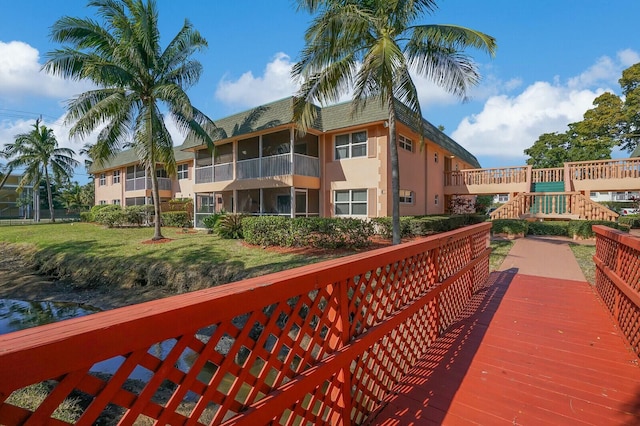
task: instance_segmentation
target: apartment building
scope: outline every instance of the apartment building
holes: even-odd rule
[[[378,217],[391,215],[391,182],[389,144],[388,111],[376,102],[370,102],[362,113],[352,116],[350,102],[317,109],[318,119],[305,135],[298,134],[292,119],[292,98],[287,98],[215,121],[219,131],[213,152],[189,139],[175,149],[178,176],[169,177],[159,164],[158,172],[160,196],[162,201],[174,198],[190,198],[194,200],[196,226],[200,225],[203,218],[218,211],[295,216],[333,216]],[[476,158],[426,120],[422,121],[425,139],[421,146],[419,129],[404,105],[397,103],[397,125],[400,173],[400,215],[418,215],[443,213],[449,204],[443,192],[444,172],[481,167]],[[132,151],[122,152],[100,166],[93,166],[91,172],[95,177],[96,204],[134,205],[152,203],[150,179]]]
[[[6,181],[0,190],[0,219],[11,218],[32,218],[34,213],[33,204],[33,198],[34,194],[32,185],[25,185],[22,189],[21,194],[16,191],[23,176],[15,174],[11,174],[6,177]],[[3,176],[0,176],[0,181],[3,181]]]

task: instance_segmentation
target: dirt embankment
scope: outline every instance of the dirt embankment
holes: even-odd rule
[[[33,301],[45,301],[70,302],[88,305],[105,310],[169,296],[171,294],[161,288],[145,287],[112,290],[108,287],[101,286],[96,288],[82,288],[64,279],[60,280],[38,273],[37,268],[33,261],[33,248],[23,245],[0,244],[0,298]]]

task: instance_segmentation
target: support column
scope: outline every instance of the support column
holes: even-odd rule
[[[295,187],[293,185],[290,189],[290,200],[291,198],[290,205],[290,217],[293,218],[295,217],[296,207],[296,199],[295,195],[296,195]]]

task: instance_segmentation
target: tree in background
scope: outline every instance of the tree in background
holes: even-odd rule
[[[44,179],[51,221],[55,222],[52,188],[52,180],[69,179],[73,174],[73,168],[80,164],[73,158],[74,151],[67,148],[59,148],[58,143],[52,129],[40,124],[39,118],[30,132],[17,135],[14,142],[5,146],[5,155],[10,159],[8,166],[13,169],[25,169],[16,191],[21,192],[24,187],[29,184],[34,184],[34,192],[38,188],[40,181]]]
[[[298,8],[317,15],[305,33],[305,45],[299,62],[293,67],[292,75],[303,82],[294,102],[294,119],[304,133],[316,120],[316,110],[312,103],[323,104],[337,102],[342,94],[353,86],[352,115],[364,110],[367,102],[377,102],[389,111],[388,119],[391,168],[393,244],[400,244],[399,195],[399,171],[396,135],[396,100],[407,106],[417,128],[422,130],[423,120],[417,91],[410,74],[410,70],[430,79],[449,92],[464,99],[469,88],[478,82],[479,76],[475,64],[463,51],[470,47],[484,50],[493,56],[496,46],[494,38],[478,31],[454,25],[416,24],[426,14],[434,13],[437,8],[435,0],[297,0]]]
[[[94,20],[66,17],[59,19],[52,28],[52,41],[64,44],[63,48],[50,52],[44,69],[55,75],[78,80],[88,79],[100,88],[86,92],[71,100],[68,105],[67,123],[73,123],[69,135],[85,137],[105,124],[94,146],[88,149],[92,160],[100,163],[112,157],[124,147],[132,147],[143,167],[149,172],[156,220],[153,240],[162,240],[157,165],[161,163],[170,177],[176,174],[176,168],[172,138],[165,125],[162,107],[166,108],[180,130],[213,149],[212,133],[216,127],[208,117],[192,105],[186,91],[198,81],[202,71],[201,63],[191,58],[192,54],[207,47],[206,41],[187,20],[163,51],[160,45],[160,34],[158,28],[158,14],[155,2],[151,0],[92,0],[88,6],[96,7],[98,16],[103,20],[102,25]]]
[[[622,98],[608,91],[596,98],[593,103],[594,107],[585,112],[582,121],[569,124],[569,130],[564,133],[548,133],[541,135],[534,145],[523,152],[530,157],[526,162],[536,168],[562,167],[564,162],[598,160],[611,158],[612,149],[616,146],[631,153],[637,147],[640,140],[640,62],[623,71],[622,77],[619,81],[622,88]]]

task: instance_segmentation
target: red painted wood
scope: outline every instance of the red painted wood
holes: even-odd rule
[[[640,369],[635,355],[628,349],[623,338],[616,329],[588,283],[503,273],[493,273],[486,289],[475,295],[460,322],[454,325],[401,381],[387,398],[388,404],[370,424],[382,425],[429,424],[461,425],[472,424],[594,424],[621,425],[640,424],[638,405],[640,398]]]

